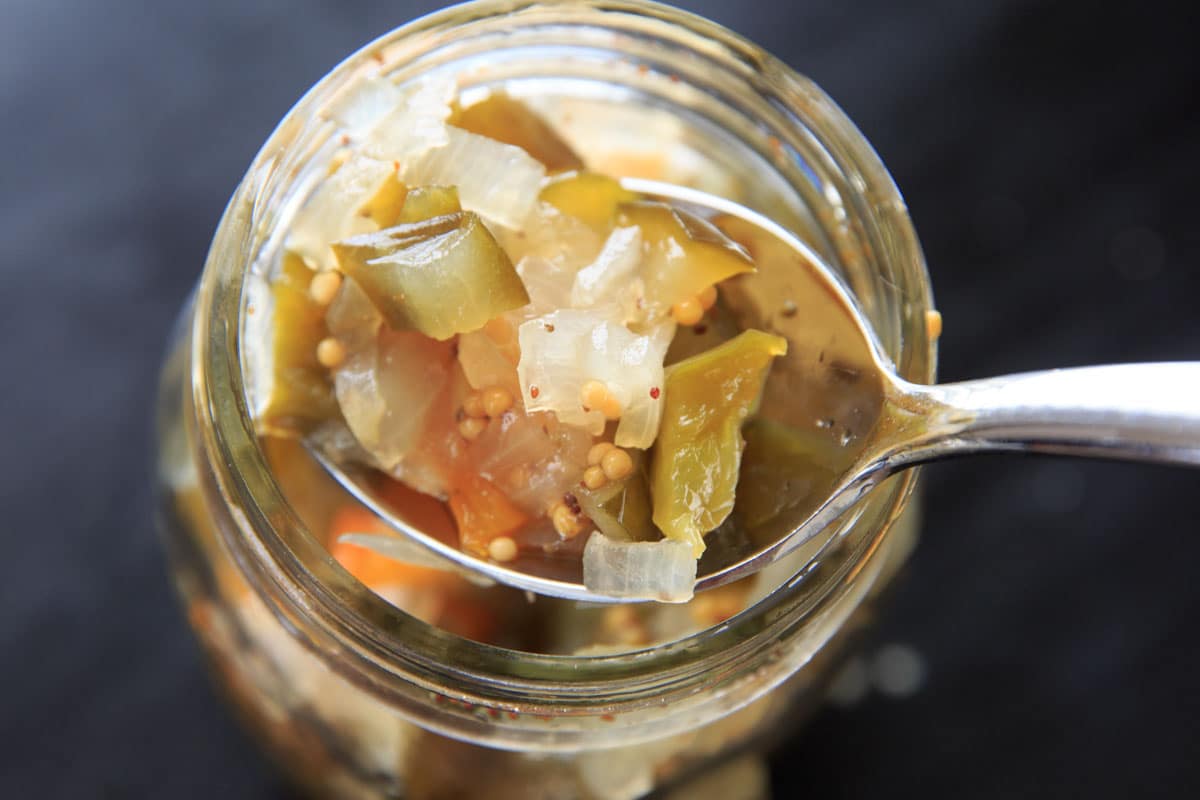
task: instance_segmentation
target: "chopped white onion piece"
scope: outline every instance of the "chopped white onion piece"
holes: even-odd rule
[[[509,391],[519,404],[520,400],[520,388],[515,365],[504,352],[484,330],[478,330],[458,335],[458,359],[467,381],[473,389],[480,391],[489,387],[499,386]]]
[[[436,342],[416,333],[383,331],[375,340],[352,355],[334,371],[335,394],[346,422],[362,446],[386,469],[391,470],[399,464],[416,443],[424,427],[425,419],[448,376],[451,357],[450,345]]]
[[[535,256],[528,256],[521,259],[516,266],[516,270],[523,283],[530,298],[530,303],[521,310],[523,319],[548,313],[567,306],[575,274],[571,269],[555,261]]]
[[[531,514],[543,512],[561,500],[564,494],[574,490],[578,487],[587,464],[586,460],[588,452],[594,441],[586,432],[573,426],[559,425],[557,429],[551,428],[551,435],[555,448],[549,459],[542,462],[530,471],[531,475],[526,485],[509,490],[509,496]]]
[[[382,316],[356,281],[344,274],[337,294],[326,312],[326,323],[330,334],[337,338],[346,348],[348,353],[353,354],[371,345],[383,321]]]
[[[663,366],[665,355],[675,334],[676,324],[669,318],[650,329],[648,336],[650,343],[645,374],[649,376],[650,387],[644,391],[634,393],[634,399],[624,411],[614,435],[614,443],[619,447],[646,449],[652,445],[658,434],[665,402],[665,384]],[[659,389],[656,397],[653,388]]]
[[[593,380],[601,382],[615,400],[622,414],[652,401],[659,407],[663,382],[663,361],[670,338],[656,330],[653,335],[640,336],[614,321],[615,307],[600,309],[562,309],[522,323],[518,332],[521,355],[518,370],[522,398],[527,409],[553,411],[561,422],[582,427],[594,436],[603,432],[605,417],[601,411],[583,407],[581,393],[584,384]],[[627,428],[626,440],[639,442],[635,446],[646,447],[653,441],[653,435],[646,439],[650,427],[656,435],[659,416],[654,412],[648,419],[640,419],[632,428]],[[658,388],[659,399],[652,397]]]
[[[696,575],[697,563],[689,544],[666,539],[655,542],[627,542],[613,541],[601,533],[595,531],[587,542],[583,556],[583,581],[588,590],[608,596],[679,603],[692,599]]]
[[[595,259],[603,244],[602,238],[589,226],[580,219],[563,213],[551,204],[538,201],[518,232],[497,226],[493,233],[513,262],[518,263],[527,258],[536,258],[548,261],[572,275]]]
[[[591,307],[602,301],[611,301],[630,281],[640,262],[642,238],[640,229],[636,226],[616,228],[609,236],[595,260],[576,274],[570,292],[570,304],[577,308]]]
[[[324,115],[340,124],[349,135],[356,138],[373,129],[382,119],[396,110],[405,99],[405,93],[388,79],[374,77],[366,80],[339,94],[324,110]]]
[[[358,212],[394,174],[393,164],[356,154],[339,167],[336,172],[321,184],[296,215],[286,246],[302,257],[309,265],[318,269],[329,269],[336,266],[336,260],[330,244],[338,240],[375,229],[375,223]]]
[[[400,164],[402,171],[431,150],[444,146],[449,140],[447,127],[445,123],[451,112],[450,105],[455,95],[456,85],[453,79],[435,78],[420,82],[406,90],[391,112],[380,119],[363,143],[362,151],[365,155],[387,162]]]
[[[447,143],[424,154],[421,158],[407,161],[401,158],[403,179],[410,185],[440,185],[457,187],[463,209],[476,212],[488,220],[508,228],[520,229],[535,207],[546,168],[520,148],[452,127],[446,127]],[[387,120],[380,127],[391,127]]]

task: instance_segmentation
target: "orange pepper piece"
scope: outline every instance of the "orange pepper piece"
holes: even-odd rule
[[[486,557],[489,543],[495,538],[511,534],[527,523],[528,517],[512,503],[506,495],[492,483],[476,474],[469,473],[461,476],[450,495],[449,504],[459,530],[460,545],[464,550],[481,557]]]

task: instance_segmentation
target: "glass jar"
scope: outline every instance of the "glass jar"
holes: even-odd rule
[[[642,2],[519,3],[500,0],[457,6],[401,27],[353,55],[305,95],[272,134],[234,194],[216,234],[201,281],[172,338],[159,395],[159,511],[174,578],[220,687],[286,775],[315,794],[360,797],[635,797],[686,778],[726,757],[754,747],[814,706],[838,654],[870,615],[871,602],[914,546],[913,471],[887,481],[817,540],[761,575],[745,609],[720,623],[648,645],[569,655],[520,651],[472,641],[420,621],[366,588],[340,567],[306,524],[303,493],[286,495],[265,456],[247,407],[241,346],[246,316],[244,277],[276,259],[289,220],[324,171],[343,134],[322,112],[372,76],[383,74],[401,84],[436,73],[457,75],[463,93],[498,84],[538,106],[598,170],[696,185],[763,211],[800,234],[844,277],[904,378],[931,382],[936,355],[924,321],[932,303],[925,267],[902,199],[876,156],[852,124],[818,88],[760,50],[710,22],[668,7]]]

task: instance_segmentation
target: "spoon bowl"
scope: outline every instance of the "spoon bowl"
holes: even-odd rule
[[[1130,364],[1054,370],[932,386],[913,384],[899,377],[849,290],[806,243],[774,221],[739,204],[694,189],[647,180],[625,178],[624,187],[654,199],[667,200],[708,219],[723,218],[751,227],[803,261],[826,289],[830,305],[843,317],[841,329],[861,357],[850,366],[822,362],[825,372],[865,383],[868,400],[855,409],[857,424],[848,424],[843,435],[847,457],[831,469],[822,487],[755,532],[753,548],[734,557],[702,559],[694,588],[699,592],[751,575],[804,545],[836,521],[884,479],[908,467],[953,456],[985,452],[1047,453],[1200,466],[1200,362]],[[586,588],[578,563],[502,564],[472,556],[448,541],[415,527],[381,499],[363,473],[328,456],[318,444],[308,443],[309,452],[332,477],[403,536],[445,561],[448,568],[538,594],[586,602],[637,602],[637,598],[609,596]],[[817,361],[826,362],[823,349]]]

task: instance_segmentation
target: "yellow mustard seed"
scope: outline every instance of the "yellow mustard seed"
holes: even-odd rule
[[[474,441],[483,433],[487,426],[486,419],[472,416],[468,416],[459,422],[458,427],[459,432],[463,437],[469,441]]]
[[[473,392],[465,398],[463,405],[463,409],[466,415],[473,418],[484,418],[488,416],[484,407],[481,393],[477,392]]]
[[[591,490],[596,490],[601,488],[608,483],[608,479],[602,467],[598,465],[588,466],[583,475],[583,482],[586,487]]]
[[[481,401],[483,409],[488,417],[497,417],[512,408],[514,401],[512,394],[505,388],[498,386],[491,386],[482,392]]]
[[[333,337],[327,337],[319,342],[316,349],[316,356],[319,363],[329,369],[335,369],[343,363],[347,355],[346,349],[341,341]]]
[[[704,314],[704,309],[699,299],[695,297],[690,297],[680,301],[671,307],[671,314],[680,325],[689,326],[694,325],[702,319]]]
[[[587,465],[592,466],[599,465],[603,457],[609,450],[613,449],[614,445],[609,442],[603,441],[595,444],[589,449],[587,456]]]
[[[342,275],[335,270],[325,270],[318,273],[312,277],[309,286],[309,294],[311,299],[320,306],[328,306],[335,298],[342,282]]]
[[[610,480],[615,481],[623,479],[633,472],[633,463],[629,453],[622,449],[616,447],[604,454],[600,465],[606,477]]]
[[[518,554],[518,548],[517,544],[513,538],[506,536],[500,536],[491,540],[488,545],[488,554],[494,561],[501,562],[509,562],[515,559]]]

